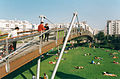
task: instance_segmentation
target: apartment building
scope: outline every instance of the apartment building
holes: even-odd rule
[[[107,28],[105,30],[107,31],[105,31],[107,35],[119,35],[120,33],[120,20],[108,20],[107,23]]]
[[[32,29],[32,25],[29,21],[23,20],[25,21],[17,20],[0,20],[0,29],[3,29],[5,31],[11,31],[9,30],[16,28],[14,27],[19,27],[21,29],[19,30],[24,30],[22,31]]]

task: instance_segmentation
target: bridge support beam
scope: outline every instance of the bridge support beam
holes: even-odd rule
[[[37,70],[37,79],[39,79],[40,71],[40,58],[38,59]]]
[[[70,26],[69,30],[68,31],[67,35],[64,42],[63,47],[62,49],[59,57],[55,67],[51,77],[51,79],[54,79],[55,75],[59,65],[61,59],[65,48],[67,43],[67,41],[69,37],[72,27],[76,18],[77,14],[78,13],[74,13]]]

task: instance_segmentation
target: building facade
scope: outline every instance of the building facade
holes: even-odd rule
[[[107,28],[105,30],[107,31],[105,31],[107,35],[120,35],[120,20],[108,20],[107,23]]]
[[[0,20],[0,29],[4,30],[5,31],[10,31],[16,27],[19,27],[21,31],[29,30],[32,29],[32,25],[29,21],[23,20],[25,21],[17,20]]]

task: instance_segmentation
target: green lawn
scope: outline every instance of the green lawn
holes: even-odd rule
[[[59,31],[58,34],[58,39],[62,37],[64,37],[64,31]]]
[[[109,53],[113,53],[115,52],[119,53],[114,56],[120,57],[120,52],[115,51],[117,50],[104,49],[100,48],[92,49],[94,48],[89,48],[85,47],[83,50],[82,47],[78,47],[75,49],[69,50],[68,53],[63,55],[63,58],[66,58],[66,60],[61,60],[61,62],[58,69],[55,79],[120,79],[120,64],[116,64],[112,63],[113,61],[114,60],[120,62],[120,60],[119,58],[115,59],[112,59],[112,56],[109,55]],[[2,79],[31,79],[33,74],[37,75],[36,74],[37,63],[37,59],[34,60],[26,65],[22,67],[16,71],[9,75]],[[56,66],[55,65],[47,63],[50,61],[57,61],[54,58],[57,56],[46,56],[44,60],[41,63],[41,69],[40,74],[43,78],[43,73],[46,72],[50,79],[54,66]],[[102,71],[103,73],[104,71],[112,73],[117,75],[117,77],[111,77],[102,75]],[[95,62],[100,61],[101,64],[100,65],[96,64],[90,64],[92,58]],[[82,66],[85,68],[83,69],[75,69],[74,66]],[[103,60],[94,59],[94,56],[98,56],[103,58]],[[91,53],[91,55],[89,56],[84,56],[85,53]],[[108,52],[106,52],[106,50],[111,50]],[[51,52],[52,51],[48,52],[51,53]],[[56,53],[56,52],[57,51],[53,52]]]

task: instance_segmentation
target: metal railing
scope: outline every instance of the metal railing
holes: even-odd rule
[[[54,28],[52,29],[51,29],[41,33],[42,32],[36,32],[28,34],[21,35],[16,37],[3,39],[0,40],[0,46],[4,46],[2,45],[6,46],[6,52],[7,52],[5,56],[1,59],[0,60],[0,64],[5,63],[6,65],[6,72],[9,72],[10,70],[10,64],[9,63],[13,57],[18,55],[21,54],[25,54],[21,52],[20,51],[24,49],[27,50],[27,47],[30,47],[34,45],[32,44],[36,45],[36,43],[39,44],[39,48],[37,49],[39,49],[39,53],[41,53],[42,43],[41,44],[41,39],[39,37],[43,36],[41,35],[46,35],[44,34],[49,32],[50,36],[49,35],[49,39],[51,39],[55,41],[56,41],[56,45],[57,44],[57,40],[61,39],[59,38],[64,38],[64,37],[68,31],[68,28]],[[16,48],[18,49],[9,53],[8,48],[8,44],[13,42],[14,41],[18,41],[18,42],[22,40],[23,41],[27,39],[31,39],[26,41],[28,42],[23,44],[20,46]],[[73,28],[71,31],[70,35],[73,36],[73,34],[77,34],[78,32],[77,28]],[[62,33],[61,35],[60,37],[60,33]]]
[[[57,29],[52,29],[48,30],[44,32],[43,33],[39,32],[28,34],[23,35],[11,38],[1,39],[0,42],[0,46],[5,45],[14,41],[24,40],[25,39],[29,38],[34,37],[34,38],[23,45],[19,47],[16,51],[14,51],[1,59],[0,62],[2,62],[8,58],[12,56],[18,51],[32,43],[33,43],[33,41],[37,42],[40,40],[36,41],[36,40],[39,36],[40,37],[46,33],[48,33],[49,31],[50,35],[50,38],[56,40],[56,35],[53,35],[56,33],[51,34],[53,32],[57,32]],[[58,29],[58,31],[62,31],[65,29]],[[51,37],[51,35],[52,35],[52,36]],[[8,47],[7,46],[7,48],[8,48]]]
[[[18,34],[29,33],[38,31],[36,30],[27,30],[29,31],[24,31],[18,32]],[[8,36],[8,33],[4,33],[6,34],[0,34],[0,37]]]

